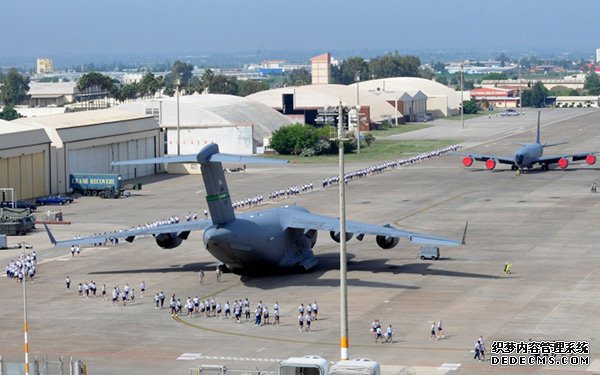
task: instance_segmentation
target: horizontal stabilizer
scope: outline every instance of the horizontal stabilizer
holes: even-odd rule
[[[560,142],[554,143],[548,143],[543,145],[543,147],[550,147],[559,145],[568,144],[568,142],[564,141]]]

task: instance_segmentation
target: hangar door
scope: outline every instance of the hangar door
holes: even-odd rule
[[[44,152],[8,158],[0,158],[0,187],[13,188],[17,199],[26,199],[43,196],[45,193],[46,180],[45,179],[45,165]]]
[[[68,152],[68,173],[119,173],[124,180],[154,174],[155,169],[154,165],[147,165],[127,166],[111,168],[110,163],[113,160],[128,160],[150,158],[155,157],[155,141],[154,137],[126,141],[108,145],[104,145],[71,150]]]

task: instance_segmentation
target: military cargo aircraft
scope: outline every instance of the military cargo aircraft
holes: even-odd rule
[[[471,167],[474,160],[485,162],[486,169],[494,170],[498,163],[511,165],[511,169],[519,176],[525,169],[529,170],[538,164],[543,171],[548,170],[550,164],[557,164],[559,168],[564,169],[568,167],[570,158],[573,161],[586,160],[587,164],[592,165],[596,162],[598,151],[572,154],[562,154],[550,156],[543,156],[544,148],[569,143],[567,142],[550,143],[542,144],[540,141],[540,112],[538,112],[538,118],[536,140],[534,143],[515,143],[523,147],[517,150],[514,156],[504,156],[469,153],[465,153],[453,152],[452,154],[464,156],[462,164],[466,167]]]
[[[59,246],[94,244],[123,239],[131,243],[137,236],[152,235],[160,248],[169,249],[177,247],[195,230],[204,230],[203,238],[206,249],[228,269],[237,273],[254,273],[263,269],[271,272],[275,270],[308,271],[319,263],[312,250],[316,242],[318,230],[329,231],[332,240],[340,242],[340,224],[338,218],[313,214],[303,207],[297,206],[287,206],[238,214],[234,212],[221,162],[244,163],[288,163],[284,161],[265,158],[220,153],[217,144],[206,145],[197,155],[187,155],[128,161],[113,162],[113,165],[129,165],[159,163],[184,163],[195,162],[199,163],[207,195],[206,199],[210,213],[210,220],[197,220],[154,226],[148,226],[62,241],[57,241],[46,225],[51,244]],[[405,231],[386,225],[382,226],[346,221],[347,241],[354,236],[361,241],[366,234],[375,235],[376,242],[382,249],[390,249],[397,245],[400,238],[405,238],[412,242],[420,244],[455,246],[463,244],[466,233],[466,225],[461,241],[424,234]]]

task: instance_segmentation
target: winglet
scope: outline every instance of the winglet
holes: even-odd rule
[[[46,223],[44,226],[45,228],[51,243],[56,246],[56,244],[57,242]]]
[[[466,237],[468,225],[468,220],[465,225],[463,236],[462,238],[461,245],[465,245],[466,243]]]

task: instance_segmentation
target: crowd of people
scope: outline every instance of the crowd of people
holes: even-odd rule
[[[12,279],[19,283],[23,282],[24,278],[28,277],[30,281],[33,281],[37,270],[37,255],[35,251],[30,254],[22,254],[15,260],[11,260],[5,267],[6,275],[8,279]]]
[[[393,343],[393,336],[394,332],[391,324],[389,324],[384,335],[379,319],[375,319],[372,323],[371,330],[376,343],[380,342],[383,343]]]

